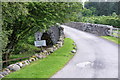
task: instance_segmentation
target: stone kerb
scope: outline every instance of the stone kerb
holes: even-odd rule
[[[27,60],[26,60],[19,62],[18,62],[14,64],[10,64],[7,68],[3,69],[1,73],[0,71],[0,79],[1,79],[10,73],[13,72],[17,71],[26,66],[35,61],[39,59],[41,59],[45,58],[54,52],[54,51],[63,46],[64,41],[64,37],[65,38],[63,34],[62,34],[59,39],[57,43],[51,47],[44,49],[43,52],[36,54],[32,56]]]

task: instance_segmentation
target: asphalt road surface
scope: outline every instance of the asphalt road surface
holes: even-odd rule
[[[73,28],[71,28],[67,26],[62,25],[63,28],[64,26],[64,32],[66,36],[74,40],[77,46],[77,53],[75,55],[66,66],[55,74],[52,78],[118,78],[118,45],[101,38],[89,33],[84,32]]]

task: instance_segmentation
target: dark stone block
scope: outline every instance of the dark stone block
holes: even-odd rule
[[[56,44],[60,37],[60,36],[64,34],[63,32],[63,28],[61,27],[53,26],[49,28],[47,32],[43,33],[42,37],[41,38],[42,40],[46,40],[46,42],[47,46],[51,46],[55,44]]]

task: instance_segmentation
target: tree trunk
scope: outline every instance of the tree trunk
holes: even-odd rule
[[[5,61],[9,60],[10,58],[10,57],[12,50],[17,42],[18,42],[17,38],[14,32],[13,32],[11,36],[8,38],[10,42],[11,43],[8,43],[5,49],[6,49],[6,52],[2,54],[2,60]],[[9,62],[4,62],[3,65],[3,67],[5,67],[9,65]]]

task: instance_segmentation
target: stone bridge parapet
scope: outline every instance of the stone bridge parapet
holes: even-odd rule
[[[109,25],[95,24],[89,23],[75,22],[71,22],[69,23],[64,23],[63,25],[69,26],[73,28],[74,28],[87,32],[98,35],[99,36],[106,36],[110,35],[110,30],[114,27]]]

